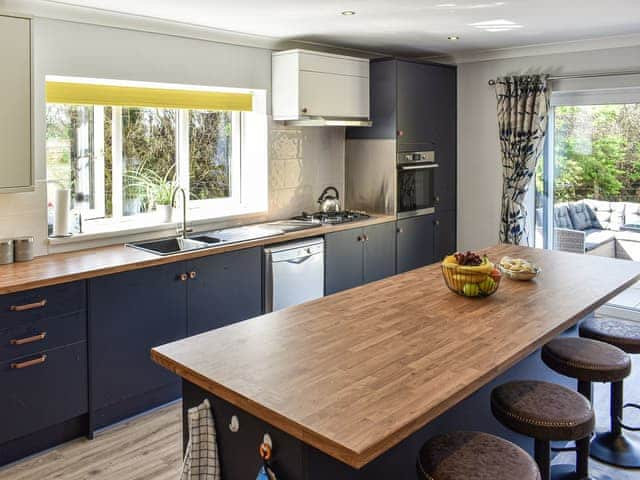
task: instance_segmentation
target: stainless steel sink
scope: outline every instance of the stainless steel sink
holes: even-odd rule
[[[202,237],[191,239],[192,238],[185,239],[180,237],[178,238],[171,238],[159,240],[137,242],[126,245],[128,246],[142,250],[159,255],[165,256],[187,251],[191,251],[201,249],[208,248],[219,242],[221,240],[211,237]],[[207,238],[211,240],[211,242],[203,241],[200,238]]]
[[[182,252],[210,248],[218,246],[222,244],[229,244],[276,236],[283,235],[285,231],[280,225],[260,224],[230,228],[195,234],[185,239],[180,237],[130,243],[125,245],[159,255],[166,256]]]
[[[219,238],[208,235],[196,235],[198,236],[189,237],[190,240],[192,240],[206,243],[210,245],[214,245],[223,241]]]

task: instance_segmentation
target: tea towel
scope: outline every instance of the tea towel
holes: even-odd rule
[[[201,404],[188,410],[188,415],[189,437],[185,455],[180,480],[221,480],[215,425],[209,401],[206,398]]]

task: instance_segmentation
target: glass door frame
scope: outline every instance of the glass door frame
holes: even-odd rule
[[[543,179],[543,248],[552,250],[554,246],[554,218],[553,213],[554,203],[555,159],[554,139],[555,131],[555,108],[561,106],[578,106],[624,104],[640,104],[640,87],[625,87],[623,88],[597,89],[552,92],[551,96],[544,150]],[[534,210],[535,208],[535,196],[534,198]]]

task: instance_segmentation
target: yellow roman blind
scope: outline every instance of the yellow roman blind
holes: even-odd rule
[[[46,103],[140,107],[207,110],[252,111],[253,97],[251,93],[230,92],[132,86],[124,86],[56,81],[46,81]]]

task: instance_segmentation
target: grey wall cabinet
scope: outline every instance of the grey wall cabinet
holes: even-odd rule
[[[331,294],[390,276],[395,274],[395,221],[362,228],[358,228],[332,233],[325,235],[325,294]]]

